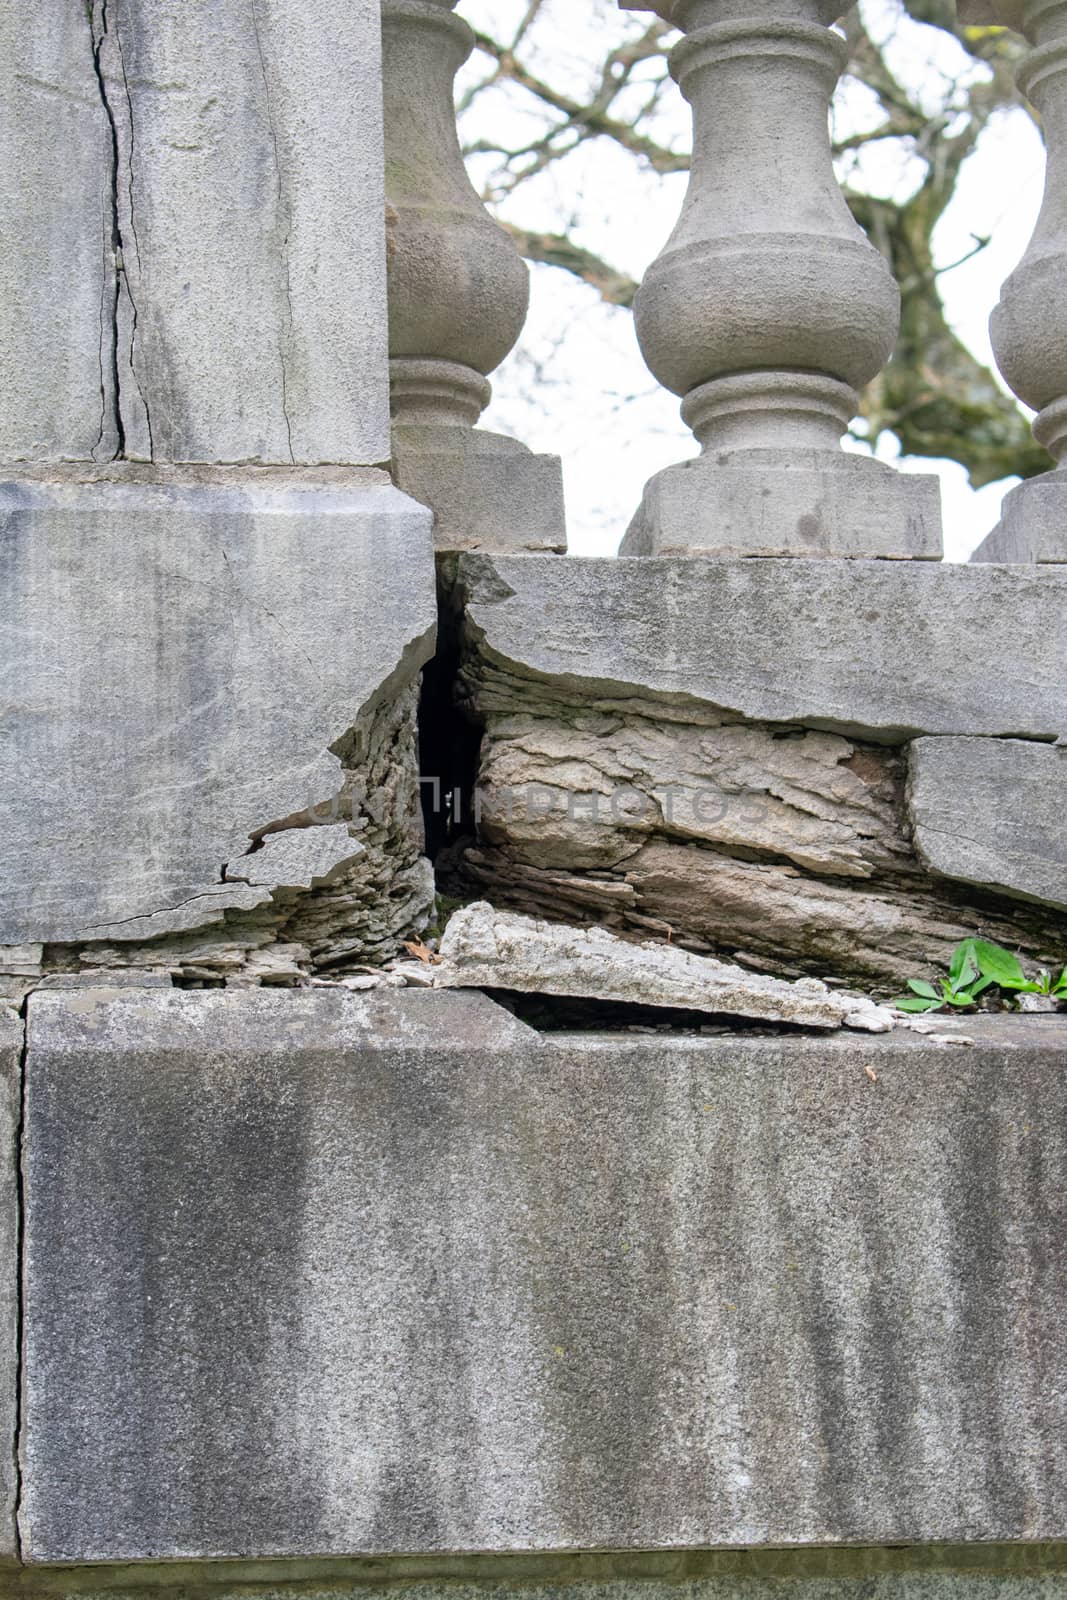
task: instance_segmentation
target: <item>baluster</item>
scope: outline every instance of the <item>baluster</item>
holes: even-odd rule
[[[1015,394],[1038,413],[1033,422],[1033,435],[1055,460],[1055,469],[1022,483],[1005,497],[1000,522],[971,559],[982,561],[1067,563],[1067,4],[1062,0],[1042,0],[1029,4],[977,2],[959,7],[963,20],[977,24],[993,22],[1014,28],[1034,45],[1018,71],[1019,88],[1041,115],[1047,150],[1045,193],[1034,233],[1019,266],[1007,277],[990,321],[991,340],[999,368]]]
[[[866,456],[841,452],[840,441],[858,407],[858,390],[878,373],[892,352],[899,321],[899,295],[888,266],[851,217],[833,170],[827,120],[830,99],[846,59],[845,41],[829,27],[841,10],[841,0],[662,0],[659,5],[622,0],[625,9],[652,10],[686,32],[671,56],[671,71],[694,110],[694,149],[689,188],[678,225],[638,293],[635,309],[638,340],[651,371],[666,387],[684,398],[682,412],[701,444],[702,456],[654,476],[623,544],[622,554],[784,555],[940,558],[941,550],[939,487],[934,477],[904,476]]]
[[[457,134],[453,97],[454,77],[474,46],[473,32],[452,10],[458,0],[382,0],[383,25],[391,399],[393,422],[393,475],[399,486],[435,511],[435,543],[439,549],[564,549],[565,539],[561,468],[558,457],[532,454],[520,441],[474,427],[492,395],[488,376],[508,355],[523,329],[528,304],[528,271],[508,235],[490,218],[467,176]]]

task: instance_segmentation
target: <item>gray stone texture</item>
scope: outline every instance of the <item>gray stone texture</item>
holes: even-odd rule
[[[483,429],[448,426],[396,426],[393,431],[392,475],[399,488],[434,511],[434,541],[437,551],[528,551],[558,554],[566,550],[566,525],[560,457],[533,453],[518,441]]]
[[[480,995],[308,992],[285,996],[126,990],[32,996],[27,1071],[23,1553],[30,1563],[194,1557],[1050,1540],[1067,1529],[1064,1429],[1067,1196],[1067,1025],[1055,1018],[1003,1018],[956,1025],[963,1047],[905,1034],[874,1038],[536,1036]]]
[[[916,740],[910,747],[908,801],[916,848],[929,869],[944,876],[1067,909],[1067,748],[1022,741],[952,738]]]
[[[345,809],[364,767],[378,789],[415,781],[416,751],[410,723],[418,671],[433,649],[435,614],[430,518],[377,473],[344,470],[158,469],[114,466],[26,476],[0,484],[0,526],[6,629],[0,679],[9,706],[0,766],[6,824],[0,885],[0,943],[143,940],[220,921],[228,906],[252,911],[293,876],[291,868],[253,880],[239,859],[271,825],[312,821],[368,827],[359,801]],[[396,869],[413,870],[418,859],[417,816],[409,812],[398,836]],[[280,847],[276,843],[249,863],[263,867]],[[389,892],[379,870],[375,895]]]
[[[115,274],[111,254],[110,131],[99,93],[86,6],[1,0],[0,17],[0,461],[87,458],[116,448],[101,395],[106,382],[102,330],[110,329]]]
[[[16,1435],[18,1408],[19,1247],[18,1141],[21,1112],[21,1060],[25,1024],[16,1010],[0,1001],[0,1557],[14,1553],[17,1546],[15,1517],[18,1492],[16,1461]]]
[[[380,463],[388,459],[387,318],[384,273],[384,184],[378,5],[372,0],[309,8],[300,0],[192,0],[176,9],[115,0],[106,5],[22,7],[9,0],[0,8],[0,165],[4,187],[0,224],[0,449],[5,459],[110,458],[239,462]]]
[[[1018,563],[1067,563],[1067,471],[1055,471],[1027,480],[1007,493],[1002,504],[999,522],[970,558],[975,562]]]
[[[768,722],[793,722],[895,742],[916,734],[978,734],[1054,738],[1067,731],[1061,689],[1067,667],[1067,573],[931,563],[644,560],[556,560],[532,556],[463,556],[458,564],[472,640],[485,659],[524,678],[621,698],[627,693],[667,704],[712,706]]]
[[[934,476],[905,475],[863,457],[810,451],[802,464],[783,465],[773,452],[760,450],[747,462],[743,451],[724,459],[710,453],[660,472],[652,478],[620,548],[623,556],[711,555],[717,557],[837,557],[941,560],[942,554],[940,487]]]

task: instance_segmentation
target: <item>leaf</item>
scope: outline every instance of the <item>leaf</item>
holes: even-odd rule
[[[909,989],[915,994],[925,998],[939,1001],[941,997],[939,991],[930,983],[920,980],[909,980],[908,985]]]
[[[961,991],[951,991],[946,996],[948,1003],[953,1006],[959,1008],[966,1008],[972,1005],[974,1002],[973,998],[967,990]]]
[[[892,1003],[896,1009],[908,1013],[923,1013],[935,1010],[941,1009],[944,1003],[942,999],[928,1000],[906,995],[895,999]]]
[[[404,942],[403,948],[424,964],[441,964],[441,957],[436,955],[420,940]]]
[[[989,941],[972,940],[973,954],[982,974],[1001,987],[1012,989],[1018,988],[1027,981],[1020,962],[1014,954]]]
[[[969,938],[960,942],[952,954],[949,970],[949,982],[952,988],[958,990],[979,976],[980,968],[976,952],[978,941],[973,938]]]

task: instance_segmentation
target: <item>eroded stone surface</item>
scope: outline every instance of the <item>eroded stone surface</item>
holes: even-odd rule
[[[661,942],[635,945],[600,928],[567,927],[497,910],[482,901],[453,914],[440,941],[440,964],[432,968],[435,988],[492,988],[720,1013],[818,1028],[848,1027],[871,1032],[888,1032],[893,1026],[891,1015],[861,996],[834,993],[813,978],[789,983],[700,957]]]
[[[462,701],[482,729],[478,781],[478,834],[439,865],[449,893],[541,916],[674,940],[688,948],[782,974],[840,977],[884,995],[898,992],[908,979],[948,963],[954,945],[977,930],[1048,965],[1067,947],[1067,920],[1055,906],[1028,905],[932,875],[913,847],[905,798],[906,749],[794,724],[755,722],[675,694],[580,678],[574,673],[532,675],[495,653],[492,634],[472,629],[462,675]]]
[[[347,856],[366,900],[389,901],[391,869],[428,903],[425,863],[420,863],[414,704],[418,671],[432,650],[435,622],[430,518],[377,475],[172,471],[153,483],[133,468],[94,475],[73,469],[67,479],[23,478],[0,486],[0,517],[8,629],[0,676],[10,710],[3,743],[4,866],[0,876],[0,941],[93,944],[104,965],[114,964],[113,942],[154,939],[217,923],[232,910],[265,917],[275,931],[297,908],[276,909],[290,870],[248,883],[225,881],[254,839],[275,824],[313,820],[356,831]],[[335,906],[345,883],[324,887]],[[308,885],[321,864],[308,863]]]
[[[1065,731],[1061,687],[1067,667],[1067,572],[921,563],[647,560],[554,560],[535,556],[493,557],[461,556],[459,578],[468,591],[468,626],[485,659],[518,675],[621,698],[628,694],[729,710],[755,720],[804,723],[848,734],[898,741],[912,734],[979,734],[1055,738]]]
[[[1067,1130],[1064,1023],[1052,1017],[962,1023],[967,1051],[914,1035],[649,1039],[629,1035],[538,1038],[480,996],[431,991],[362,996],[324,989],[284,995],[121,991],[42,994],[31,998],[26,1140],[27,1258],[23,1551],[31,1562],[242,1555],[900,1544],[1061,1539],[1067,1523],[1063,1429]]]
[[[908,801],[917,850],[931,870],[952,878],[1067,909],[1067,748],[1016,740],[921,739],[910,747]]]

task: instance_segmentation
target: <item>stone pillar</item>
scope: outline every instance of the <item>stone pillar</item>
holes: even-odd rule
[[[1047,149],[1046,189],[1035,231],[1020,264],[1006,280],[990,322],[991,341],[1000,370],[1016,395],[1038,413],[1033,424],[1034,438],[1050,452],[1055,469],[1023,483],[1005,497],[1000,522],[972,558],[977,561],[1067,563],[1067,5],[1061,0],[973,0],[959,8],[966,22],[999,23],[1022,33],[1034,47],[1019,69],[1018,87],[1040,113]]]
[[[473,32],[453,11],[457,0],[382,0],[384,62],[390,360],[394,479],[398,485],[434,510],[437,549],[562,550],[566,544],[561,469],[558,457],[535,455],[515,439],[474,427],[492,396],[488,376],[510,352],[522,331],[528,305],[528,271],[508,235],[490,218],[467,176],[457,134],[453,98],[454,77],[473,47]]]
[[[671,70],[694,111],[694,154],[689,190],[676,230],[644,281],[635,305],[638,339],[653,374],[683,400],[683,415],[702,445],[702,456],[653,477],[621,549],[623,554],[781,555],[939,558],[942,553],[937,479],[900,475],[881,463],[839,450],[839,442],[858,406],[858,390],[875,376],[892,352],[898,326],[899,294],[887,265],[851,217],[833,172],[827,124],[828,103],[846,59],[845,42],[830,29],[842,0],[659,0],[620,0],[626,9],[654,10],[687,33],[672,53]]]
[[[379,10],[377,0],[184,0],[180,7],[147,0],[0,1],[0,616],[0,678],[6,703],[0,769],[0,971],[22,970],[6,947],[117,945],[211,928],[234,949],[228,915],[255,911],[248,949],[276,943],[300,893],[342,871],[355,897],[359,872],[378,871],[373,904],[384,908],[383,879],[402,857],[418,914],[432,903],[432,884],[409,818],[380,847],[364,825],[357,843],[343,827],[317,833],[306,871],[271,876],[269,849],[244,862],[266,835],[318,820],[311,809],[355,788],[369,751],[396,737],[396,769],[416,787],[417,757],[412,722],[420,666],[432,652],[435,615],[431,517],[389,482],[388,349]],[[335,894],[330,942],[357,947],[348,905]],[[410,902],[381,942],[411,926]],[[296,963],[310,963],[317,926]]]

